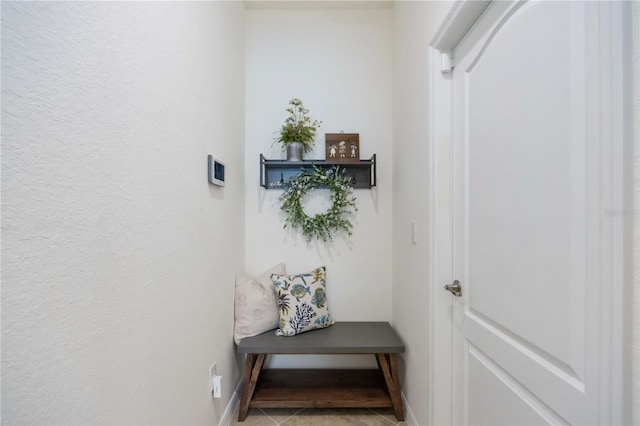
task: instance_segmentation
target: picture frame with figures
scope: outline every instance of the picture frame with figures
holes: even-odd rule
[[[360,157],[359,137],[359,133],[325,133],[325,160],[328,162],[348,162],[359,161]]]

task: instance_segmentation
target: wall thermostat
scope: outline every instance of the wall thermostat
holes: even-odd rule
[[[208,181],[212,184],[225,187],[225,167],[224,163],[218,160],[211,155],[208,155]]]

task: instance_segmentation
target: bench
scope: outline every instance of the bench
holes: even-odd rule
[[[388,322],[337,322],[333,326],[289,337],[277,336],[271,331],[256,336],[243,339],[237,347],[238,352],[246,354],[238,421],[244,421],[250,408],[270,408],[341,407],[393,408],[396,419],[404,421],[396,354],[404,352],[405,346]],[[370,370],[298,369],[262,369],[267,354],[374,354],[379,368]]]

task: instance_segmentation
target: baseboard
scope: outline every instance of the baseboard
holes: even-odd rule
[[[403,404],[405,419],[406,424],[409,426],[419,426],[417,421],[406,398],[404,392],[401,392],[401,395]]]
[[[241,380],[239,380],[235,388],[231,398],[229,402],[226,407],[222,417],[219,423],[219,426],[230,426],[232,422],[234,413],[239,403],[240,396]]]

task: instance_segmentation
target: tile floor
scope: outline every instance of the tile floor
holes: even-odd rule
[[[342,408],[330,409],[316,409],[312,408],[302,409],[251,409],[246,420],[241,423],[237,422],[237,407],[232,422],[232,426],[272,426],[276,425],[291,426],[386,426],[394,425],[406,426],[406,422],[397,422],[392,409],[369,409],[365,408],[359,409]]]

